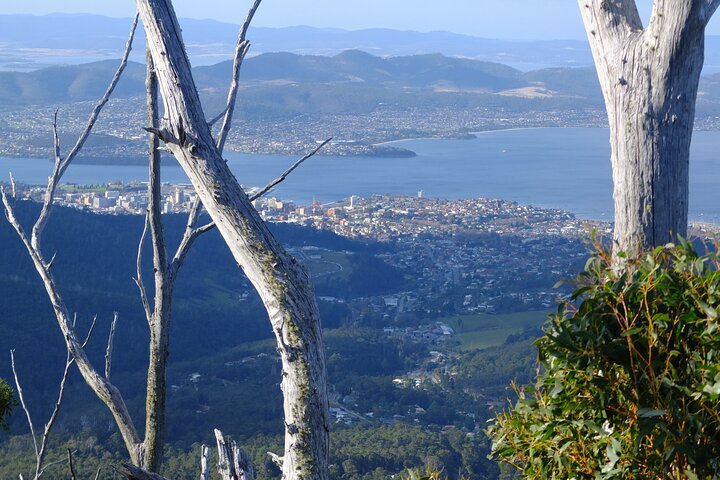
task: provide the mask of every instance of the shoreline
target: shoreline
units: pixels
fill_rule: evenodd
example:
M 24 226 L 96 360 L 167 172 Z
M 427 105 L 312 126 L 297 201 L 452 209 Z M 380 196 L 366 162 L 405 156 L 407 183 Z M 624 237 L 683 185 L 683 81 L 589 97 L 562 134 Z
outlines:
M 611 183 L 609 179 L 609 167 L 604 156 L 588 155 L 594 161 L 568 170 L 567 178 L 578 178 L 587 184 L 591 194 L 577 200 L 567 193 L 574 188 L 586 188 L 567 184 L 567 180 L 544 175 L 542 165 L 534 161 L 534 156 L 543 154 L 535 149 L 518 150 L 519 165 L 526 166 L 526 172 L 514 172 L 504 167 L 486 166 L 496 159 L 500 148 L 507 148 L 512 156 L 516 153 L 506 144 L 519 144 L 526 138 L 552 140 L 554 145 L 568 137 L 578 137 L 581 149 L 587 145 L 606 143 L 606 131 L 595 128 L 515 127 L 476 131 L 480 142 L 419 142 L 408 146 L 409 139 L 389 141 L 385 145 L 412 148 L 422 155 L 420 159 L 371 158 L 343 159 L 318 157 L 310 175 L 302 173 L 275 194 L 307 204 L 315 197 L 334 201 L 351 194 L 387 193 L 396 194 L 413 194 L 423 189 L 428 196 L 458 198 L 473 198 L 477 195 L 512 200 L 548 208 L 560 208 L 575 214 L 578 219 L 612 221 Z M 695 158 L 710 176 L 697 178 L 697 201 L 691 203 L 690 223 L 700 225 L 720 225 L 720 210 L 715 202 L 705 201 L 714 197 L 713 184 L 720 176 L 712 166 L 712 154 L 720 138 L 720 132 L 694 137 L 695 145 L 700 145 Z M 226 159 L 237 176 L 249 185 L 261 185 L 286 166 L 284 159 L 295 160 L 285 155 L 270 155 L 227 152 Z M 77 162 L 64 181 L 79 184 L 95 184 L 107 181 L 147 181 L 146 165 L 118 165 Z M 9 157 L 0 164 L 6 171 L 13 171 L 18 181 L 32 185 L 44 185 L 52 162 L 46 157 L 27 159 Z M 180 168 L 173 162 L 167 165 L 166 181 L 183 183 L 187 181 Z M 554 163 L 559 169 L 564 165 L 577 163 L 568 156 Z M 338 174 L 340 186 L 325 176 L 325 171 Z M 473 178 L 467 172 L 490 172 L 487 177 Z M 446 153 L 457 147 L 458 155 Z M 513 132 L 491 136 L 490 132 Z M 608 185 L 596 186 L 601 180 Z M 515 180 L 516 173 L 521 176 L 520 181 Z M 574 151 L 563 147 L 560 151 Z M 484 161 L 476 161 L 479 154 Z M 548 184 L 554 188 L 546 192 Z M 582 157 L 586 152 L 578 151 Z
M 496 132 L 519 131 L 545 129 L 558 129 L 593 128 L 604 128 L 602 127 L 580 127 L 570 126 L 566 127 L 550 126 L 532 126 L 530 127 L 516 127 L 481 130 L 468 132 L 467 135 L 476 136 Z M 395 140 L 390 140 L 372 144 L 380 146 L 385 145 L 390 145 L 405 142 L 428 140 L 473 140 L 477 138 L 463 138 L 458 136 L 454 137 L 431 136 L 429 137 L 414 137 Z

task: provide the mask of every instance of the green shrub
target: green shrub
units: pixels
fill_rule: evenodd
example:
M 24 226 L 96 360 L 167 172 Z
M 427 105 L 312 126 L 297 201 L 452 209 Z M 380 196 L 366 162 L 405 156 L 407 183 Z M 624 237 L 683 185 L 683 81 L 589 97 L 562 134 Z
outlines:
M 520 469 L 525 478 L 662 479 L 718 478 L 720 473 L 720 335 L 718 316 L 720 305 L 719 257 L 716 253 L 699 257 L 689 243 L 682 241 L 681 245 L 661 247 L 637 259 L 625 259 L 624 268 L 613 267 L 609 254 L 601 249 L 591 258 L 578 278 L 578 287 L 569 301 L 559 307 L 557 313 L 551 316 L 544 336 L 537 341 L 540 364 L 535 385 L 516 390 L 519 400 L 509 411 L 498 415 L 487 432 L 493 441 L 493 456 Z
M 5 429 L 7 428 L 7 417 L 17 402 L 13 395 L 13 391 L 4 379 L 0 378 L 0 428 Z

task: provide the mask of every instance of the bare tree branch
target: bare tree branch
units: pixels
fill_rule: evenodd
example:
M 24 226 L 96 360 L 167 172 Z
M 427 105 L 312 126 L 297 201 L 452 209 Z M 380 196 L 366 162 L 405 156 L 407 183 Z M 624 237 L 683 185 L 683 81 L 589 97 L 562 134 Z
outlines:
M 221 129 L 216 142 L 217 147 L 220 152 L 224 151 L 224 146 L 231 127 L 239 84 L 239 75 L 242 63 L 249 49 L 250 44 L 246 39 L 247 32 L 254 16 L 262 0 L 255 0 L 240 30 L 234 56 L 233 71 L 231 85 L 228 92 L 227 104 Z
M 91 364 L 84 349 L 85 343 L 81 344 L 78 340 L 74 324 L 57 286 L 49 264 L 44 261 L 40 241 L 41 234 L 47 222 L 53 202 L 54 192 L 61 177 L 84 144 L 93 128 L 99 115 L 119 81 L 127 63 L 139 17 L 137 14 L 134 19 L 121 63 L 105 93 L 93 110 L 87 124 L 70 153 L 63 160 L 60 155 L 60 147 L 57 129 L 57 111 L 53 118 L 53 130 L 55 157 L 53 172 L 49 179 L 41 212 L 32 229 L 30 238 L 17 219 L 4 187 L 0 186 L 0 194 L 6 217 L 25 247 L 43 283 L 65 341 L 67 349 L 87 384 L 113 414 L 132 461 L 139 462 L 142 457 L 142 445 L 123 398 L 117 388 L 99 374 Z M 33 433 L 36 451 L 39 452 L 34 432 Z
M 202 204 L 200 200 L 199 196 L 196 196 L 193 201 L 189 214 L 188 219 L 186 226 L 186 232 L 195 228 L 199 217 L 202 210 Z
M 218 470 L 221 476 L 222 480 L 254 480 L 254 470 L 247 454 L 233 441 L 230 446 L 226 443 L 221 432 L 216 429 L 215 433 L 218 451 Z M 150 472 L 131 464 L 123 463 L 116 469 L 120 474 L 129 480 L 169 480 L 162 476 Z M 201 445 L 201 465 L 200 480 L 210 480 L 209 458 L 210 454 L 210 448 L 205 445 Z
M 239 75 L 242 63 L 250 47 L 250 43 L 246 39 L 247 32 L 254 16 L 263 0 L 255 0 L 239 32 L 237 44 L 234 54 L 233 72 L 226 105 L 222 112 L 207 123 L 211 127 L 222 118 L 223 122 L 216 143 L 218 150 L 222 154 L 231 127 L 239 85 Z M 189 249 L 197 237 L 208 231 L 212 230 L 215 226 L 212 222 L 199 229 L 194 228 L 195 223 L 189 221 L 184 236 L 171 264 L 171 268 L 176 275 Z M 161 135 L 155 134 L 156 139 Z M 148 129 L 152 134 L 152 129 Z
M 157 68 L 159 85 L 165 104 L 166 115 L 160 137 L 188 175 L 210 216 L 216 223 L 234 258 L 260 295 L 275 333 L 282 364 L 282 389 L 284 394 L 285 446 L 282 475 L 288 480 L 303 479 L 324 480 L 328 477 L 327 466 L 329 449 L 327 379 L 317 303 L 308 271 L 288 254 L 273 237 L 222 157 L 210 132 L 197 91 L 175 13 L 169 0 L 136 0 L 145 28 L 147 42 Z
M 100 113 L 112 94 L 119 81 L 128 61 L 129 55 L 131 51 L 135 33 L 139 18 L 139 14 L 136 13 L 131 28 L 124 52 L 119 66 L 115 74 L 103 96 L 95 106 L 87 123 L 85 129 L 79 137 L 72 149 L 65 158 L 62 163 L 61 176 L 69 165 L 82 148 L 85 142 L 89 136 L 95 124 Z
M 234 469 L 237 479 L 238 480 L 255 480 L 255 473 L 254 468 L 248 454 L 233 441 L 232 443 L 233 451 Z
M 232 455 L 232 451 L 226 443 L 220 430 L 216 429 L 214 431 L 217 443 L 218 463 L 218 472 L 223 480 L 234 480 Z
M 202 234 L 214 227 L 206 228 L 196 228 L 197 221 L 202 210 L 202 204 L 198 195 L 193 201 L 182 239 L 170 264 L 168 271 L 168 276 L 172 283 L 184 261 L 186 256 L 195 240 Z
M 261 0 L 255 0 L 247 15 L 245 20 L 241 27 L 239 34 L 238 40 L 238 44 L 239 44 L 246 40 L 246 36 L 254 16 L 261 3 Z
M 96 325 L 97 317 L 97 315 L 94 315 L 92 322 L 82 346 L 84 348 L 86 347 L 88 343 L 91 338 L 93 332 Z M 75 319 L 73 322 L 73 327 L 75 324 Z M 71 360 L 74 361 L 74 359 Z
M 58 396 L 54 408 L 48 421 L 45 425 L 42 437 L 41 444 L 37 458 L 35 478 L 39 478 L 52 464 L 43 467 L 44 458 L 46 453 L 47 442 L 63 402 L 65 387 L 71 366 L 73 363 L 73 359 L 68 351 L 63 375 L 60 384 Z
M 184 260 L 185 256 L 195 240 L 201 235 L 215 228 L 214 222 L 211 222 L 201 227 L 194 227 L 197 221 L 201 207 L 199 197 L 196 197 L 196 201 L 193 203 L 184 235 L 180 245 L 172 262 L 172 265 L 177 265 L 174 271 L 175 274 Z M 263 188 L 249 197 L 250 201 L 256 200 L 269 192 L 273 188 L 283 181 L 297 168 L 304 162 L 316 154 L 326 145 L 332 140 L 332 136 L 320 144 L 311 152 L 295 162 L 293 165 Z
M 13 199 L 17 199 L 17 195 L 16 182 L 12 172 L 10 172 L 9 177 L 10 177 L 11 193 Z
M 41 472 L 41 475 L 45 473 L 45 471 L 46 471 L 52 467 L 62 464 L 65 464 L 67 461 L 67 459 L 60 459 L 47 464 L 43 468 Z
M 74 468 L 73 463 L 72 452 L 69 447 L 67 450 L 69 468 L 72 480 L 77 480 L 77 477 Z
M 53 147 L 54 159 L 57 165 L 58 170 L 62 163 L 61 148 L 58 131 L 57 118 L 59 109 L 55 109 L 53 116 L 53 124 L 52 122 L 53 130 Z
M 171 264 L 169 275 L 174 279 L 183 263 L 188 252 L 196 239 L 203 234 L 215 228 L 214 222 L 211 222 L 201 227 L 195 228 L 186 231 Z
M 231 105 L 228 104 L 219 114 L 209 121 L 208 120 L 208 125 L 209 127 L 213 127 L 219 120 L 223 119 L 225 115 L 228 111 Z
M 136 260 L 136 277 L 134 280 L 139 290 L 141 299 L 147 320 L 150 321 L 152 314 L 146 290 L 144 285 L 142 271 L 142 253 L 145 240 L 148 232 L 149 224 L 149 211 L 146 215 L 143 231 L 139 242 Z
M 34 478 L 36 480 L 42 476 L 48 468 L 63 462 L 63 461 L 54 462 L 44 466 L 44 461 L 47 450 L 47 442 L 63 402 L 65 388 L 70 368 L 74 361 L 69 352 L 67 352 L 65 365 L 62 377 L 60 383 L 58 396 L 49 420 L 45 425 L 39 447 L 30 414 L 24 399 L 23 392 L 19 380 L 15 365 L 14 350 L 11 350 L 11 364 L 16 386 L 22 407 L 26 415 L 31 432 L 35 449 L 36 459 L 36 466 Z
M 720 3 L 720 2 L 711 0 L 700 1 L 690 0 L 654 0 L 653 10 L 653 14 L 646 29 L 646 36 L 652 38 L 653 45 L 660 38 L 664 39 L 671 35 L 680 28 L 694 24 L 699 28 L 704 29 Z M 668 47 L 673 50 L 676 46 Z
M 226 108 L 224 110 L 223 121 L 216 143 L 218 150 L 223 151 L 228 136 L 231 128 L 234 111 L 234 106 L 236 102 L 239 85 L 239 73 L 242 62 L 250 47 L 250 44 L 247 40 L 237 44 L 233 69 L 233 74 L 231 86 L 229 90 Z
M 234 58 L 233 76 L 226 106 L 222 112 L 207 124 L 211 126 L 224 117 L 223 125 L 217 140 L 217 148 L 221 153 L 224 149 L 225 143 L 230 130 L 237 94 L 240 68 L 249 48 L 250 44 L 246 39 L 247 30 L 262 0 L 255 0 L 240 31 Z M 215 224 L 211 222 L 200 228 L 194 228 L 195 222 L 189 220 L 182 241 L 171 263 L 171 270 L 176 274 L 192 244 L 201 235 L 215 228 Z M 306 160 L 313 156 L 328 143 L 333 139 L 329 138 L 321 144 L 313 151 L 299 160 L 281 175 L 257 193 L 250 198 L 251 202 L 265 194 L 278 184 L 285 180 L 290 173 Z M 200 206 L 198 197 L 196 203 L 191 211 L 191 217 L 195 213 L 195 221 L 199 212 L 196 205 Z M 147 131 L 159 132 L 156 127 Z M 152 135 L 157 142 L 158 134 Z
M 706 10 L 705 15 L 705 20 L 707 23 L 720 5 L 720 0 L 706 0 L 707 2 Z
M 47 221 L 52 204 L 54 192 L 60 179 L 70 164 L 81 149 L 91 132 L 100 114 L 118 83 L 127 64 L 140 14 L 135 14 L 130 33 L 121 62 L 105 93 L 95 106 L 83 131 L 72 149 L 64 159 L 61 156 L 59 139 L 57 129 L 57 110 L 53 118 L 53 127 L 55 166 L 47 187 L 44 200 L 43 208 L 39 217 L 33 228 L 32 235 L 32 246 L 38 250 L 39 237 Z
M 271 234 L 216 148 L 205 119 L 180 34 L 180 28 L 170 2 L 166 0 L 137 0 L 150 47 L 158 69 L 160 87 L 168 116 L 165 128 L 168 138 L 185 138 L 185 142 L 172 141 L 165 143 L 186 172 L 236 260 L 258 292 L 265 306 L 275 334 L 282 361 L 285 423 L 285 452 L 283 464 L 283 474 L 287 480 L 302 479 L 326 480 L 327 476 L 328 436 L 328 408 L 325 363 L 317 304 L 307 270 L 289 256 Z M 278 333 L 277 329 L 284 321 L 287 327 Z
M 284 458 L 272 452 L 267 452 L 267 453 L 271 458 L 272 462 L 279 468 L 282 470 L 283 468 L 284 462 Z
M 158 136 L 151 133 L 148 136 L 148 158 L 149 170 L 147 223 L 150 227 L 154 272 L 154 298 L 152 306 L 148 306 L 147 317 L 150 333 L 149 358 L 146 383 L 145 420 L 145 437 L 144 441 L 145 461 L 141 466 L 150 471 L 158 471 L 162 463 L 165 433 L 167 359 L 169 354 L 169 333 L 171 314 L 171 305 L 174 286 L 174 277 L 168 274 L 169 269 L 161 213 L 161 176 L 159 142 Z M 158 84 L 154 61 L 150 52 L 146 49 L 146 113 L 148 129 L 157 129 L 159 125 Z
M 4 187 L 0 186 L 0 196 L 5 209 L 6 217 L 24 245 L 42 281 L 59 325 L 65 339 L 67 348 L 77 363 L 80 372 L 88 385 L 107 406 L 115 418 L 132 460 L 138 461 L 140 453 L 138 447 L 140 443 L 139 438 L 124 401 L 117 388 L 98 374 L 89 361 L 83 347 L 78 340 L 66 306 L 55 283 L 54 277 L 43 261 L 38 250 L 34 249 L 22 226 L 17 219 Z
M 251 202 L 261 197 L 270 191 L 274 187 L 286 179 L 290 173 L 291 173 L 305 161 L 313 156 L 333 139 L 330 137 L 319 145 L 311 152 L 295 162 L 295 163 L 278 177 L 272 181 L 262 189 L 249 197 Z
M 109 334 L 108 339 L 105 357 L 105 379 L 110 380 L 111 369 L 112 361 L 112 354 L 116 327 L 119 316 L 118 312 L 114 312 Z
M 161 198 L 161 177 L 159 143 L 158 135 L 148 134 L 149 175 L 148 190 L 148 222 L 150 227 L 151 241 L 153 249 L 153 261 L 156 283 L 164 281 L 166 271 L 168 267 L 160 208 Z M 146 78 L 147 102 L 147 120 L 149 128 L 159 128 L 159 111 L 157 99 L 157 81 L 154 64 L 150 53 L 146 52 L 147 73 Z M 156 284 L 156 292 L 160 290 Z
M 55 252 L 51 258 L 47 263 L 47 268 L 50 269 L 51 269 L 54 262 L 56 258 L 57 254 L 57 252 Z
M 49 179 L 43 199 L 43 205 L 39 216 L 32 229 L 31 244 L 34 249 L 40 251 L 39 244 L 39 238 L 44 228 L 48 218 L 53 201 L 54 193 L 61 175 L 60 171 L 62 163 L 62 159 L 60 153 L 60 146 L 57 125 L 57 109 L 53 116 L 53 131 L 54 153 L 54 164 L 52 173 Z
M 30 429 L 32 437 L 35 450 L 36 457 L 39 456 L 39 449 L 37 439 L 34 428 L 31 416 L 24 399 L 23 391 L 19 381 L 15 366 L 14 350 L 10 350 L 11 361 L 11 365 L 17 390 L 18 396 L 21 406 L 25 412 Z

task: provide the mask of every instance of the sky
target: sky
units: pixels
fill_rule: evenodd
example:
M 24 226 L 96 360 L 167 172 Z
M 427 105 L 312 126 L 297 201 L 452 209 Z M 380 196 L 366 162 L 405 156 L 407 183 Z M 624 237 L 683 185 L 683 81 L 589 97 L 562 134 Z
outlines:
M 488 38 L 525 40 L 572 39 L 586 39 L 576 0 L 337 0 L 336 0 L 264 0 L 254 22 L 255 26 L 276 27 L 303 25 L 326 28 L 358 29 L 369 28 L 388 28 L 404 30 L 427 31 L 440 30 Z M 135 1 L 130 0 L 4 0 L 0 4 L 0 13 L 25 13 L 39 15 L 51 13 L 92 13 L 116 17 L 130 17 L 134 12 Z M 207 18 L 238 24 L 242 22 L 252 0 L 175 0 L 173 4 L 180 17 L 203 19 Z M 652 0 L 636 0 L 644 18 L 649 16 Z M 720 18 L 716 18 L 708 28 L 708 33 L 720 35 Z

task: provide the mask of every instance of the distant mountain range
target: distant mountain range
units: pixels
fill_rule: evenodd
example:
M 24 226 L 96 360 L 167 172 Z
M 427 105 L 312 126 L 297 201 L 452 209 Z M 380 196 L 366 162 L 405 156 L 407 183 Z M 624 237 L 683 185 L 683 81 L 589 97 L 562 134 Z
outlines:
M 576 67 L 593 66 L 592 56 L 587 42 L 574 40 L 532 41 L 513 41 L 482 38 L 440 31 L 430 32 L 401 31 L 386 29 L 368 29 L 353 31 L 296 26 L 283 28 L 251 27 L 248 37 L 252 43 L 251 55 L 273 52 L 288 52 L 297 54 L 332 56 L 346 50 L 361 50 L 379 56 L 404 56 L 439 53 L 446 56 L 467 58 L 502 63 L 524 71 L 555 67 Z M 86 14 L 52 14 L 43 16 L 23 15 L 0 15 L 0 70 L 31 70 L 52 65 L 85 63 L 119 57 L 124 46 L 131 22 L 129 18 L 122 19 Z M 194 65 L 208 65 L 215 64 L 232 56 L 239 25 L 211 20 L 181 19 L 184 38 Z M 720 73 L 720 36 L 707 36 L 706 41 L 705 72 Z M 141 62 L 144 57 L 143 48 L 136 48 L 131 58 Z M 138 46 L 144 42 L 144 33 L 140 27 L 137 37 Z M 245 12 L 238 12 L 238 23 Z
M 381 56 L 390 56 L 440 53 L 447 56 L 462 57 L 502 63 L 526 70 L 555 66 L 587 66 L 593 63 L 588 45 L 580 41 L 509 41 L 480 38 L 446 32 L 432 32 L 426 33 L 380 29 L 352 31 L 299 26 L 284 28 L 269 28 L 251 27 L 248 37 L 252 43 L 251 54 L 274 52 L 289 52 L 299 54 L 333 55 L 349 49 L 357 49 Z M 0 69 L 7 70 L 31 69 L 52 64 L 75 64 L 119 57 L 129 30 L 130 20 L 91 15 L 54 14 L 43 16 L 21 15 L 0 15 Z M 182 19 L 183 35 L 193 62 L 197 65 L 213 64 L 227 58 L 232 54 L 239 26 L 211 20 Z M 136 48 L 132 58 L 141 61 L 144 54 L 142 48 Z M 145 39 L 140 28 L 137 40 L 140 46 Z M 243 12 L 238 12 L 237 21 L 241 21 Z
M 594 67 L 555 67 L 524 72 L 503 64 L 434 54 L 390 57 L 380 57 L 358 50 L 349 50 L 333 56 L 299 55 L 285 52 L 262 54 L 245 60 L 241 74 L 241 83 L 246 86 L 264 85 L 278 89 L 286 86 L 324 84 L 371 87 L 424 89 L 436 92 L 494 93 L 508 96 L 542 98 L 555 97 L 568 97 L 597 100 L 601 94 Z M 55 66 L 27 72 L 0 72 L 0 105 L 13 105 L 83 101 L 96 99 L 102 94 L 117 67 L 118 60 L 104 60 L 78 65 Z M 205 95 L 226 91 L 232 64 L 229 60 L 214 65 L 194 67 L 194 75 L 199 88 Z M 143 64 L 130 62 L 114 94 L 117 99 L 144 95 L 145 68 Z M 720 98 L 720 73 L 702 77 L 700 92 L 700 98 Z
M 242 83 L 249 86 L 262 84 L 276 87 L 291 84 L 344 84 L 371 87 L 423 89 L 438 92 L 499 93 L 514 96 L 556 96 L 599 97 L 599 86 L 592 68 L 558 68 L 538 70 L 525 73 L 503 64 L 431 54 L 382 58 L 357 50 L 349 50 L 334 56 L 298 55 L 287 53 L 267 53 L 246 60 L 242 72 Z M 96 99 L 101 95 L 117 66 L 117 60 L 106 60 L 87 64 L 50 67 L 28 72 L 0 72 L 0 105 L 13 105 L 83 101 Z M 195 67 L 195 77 L 201 91 L 207 94 L 227 89 L 232 62 L 227 61 L 210 66 Z M 116 98 L 144 95 L 145 66 L 131 61 L 115 93 Z
M 384 103 L 420 108 L 464 102 L 468 105 L 513 105 L 517 108 L 537 109 L 602 107 L 602 98 L 594 67 L 552 67 L 525 72 L 503 64 L 434 54 L 386 57 L 375 56 L 359 50 L 349 50 L 333 56 L 268 53 L 246 59 L 241 74 L 241 86 L 248 91 L 243 96 L 244 112 L 282 116 L 309 113 L 354 114 L 366 112 Z M 0 106 L 49 105 L 95 100 L 102 94 L 117 67 L 117 60 L 105 60 L 79 65 L 54 66 L 26 72 L 0 72 Z M 194 75 L 199 89 L 211 111 L 220 110 L 224 103 L 231 70 L 231 60 L 212 65 L 194 67 Z M 118 99 L 144 96 L 145 67 L 142 63 L 130 62 L 113 96 Z M 700 114 L 714 114 L 720 104 L 720 73 L 701 78 L 698 108 Z M 521 106 L 516 101 L 545 100 L 542 104 Z

